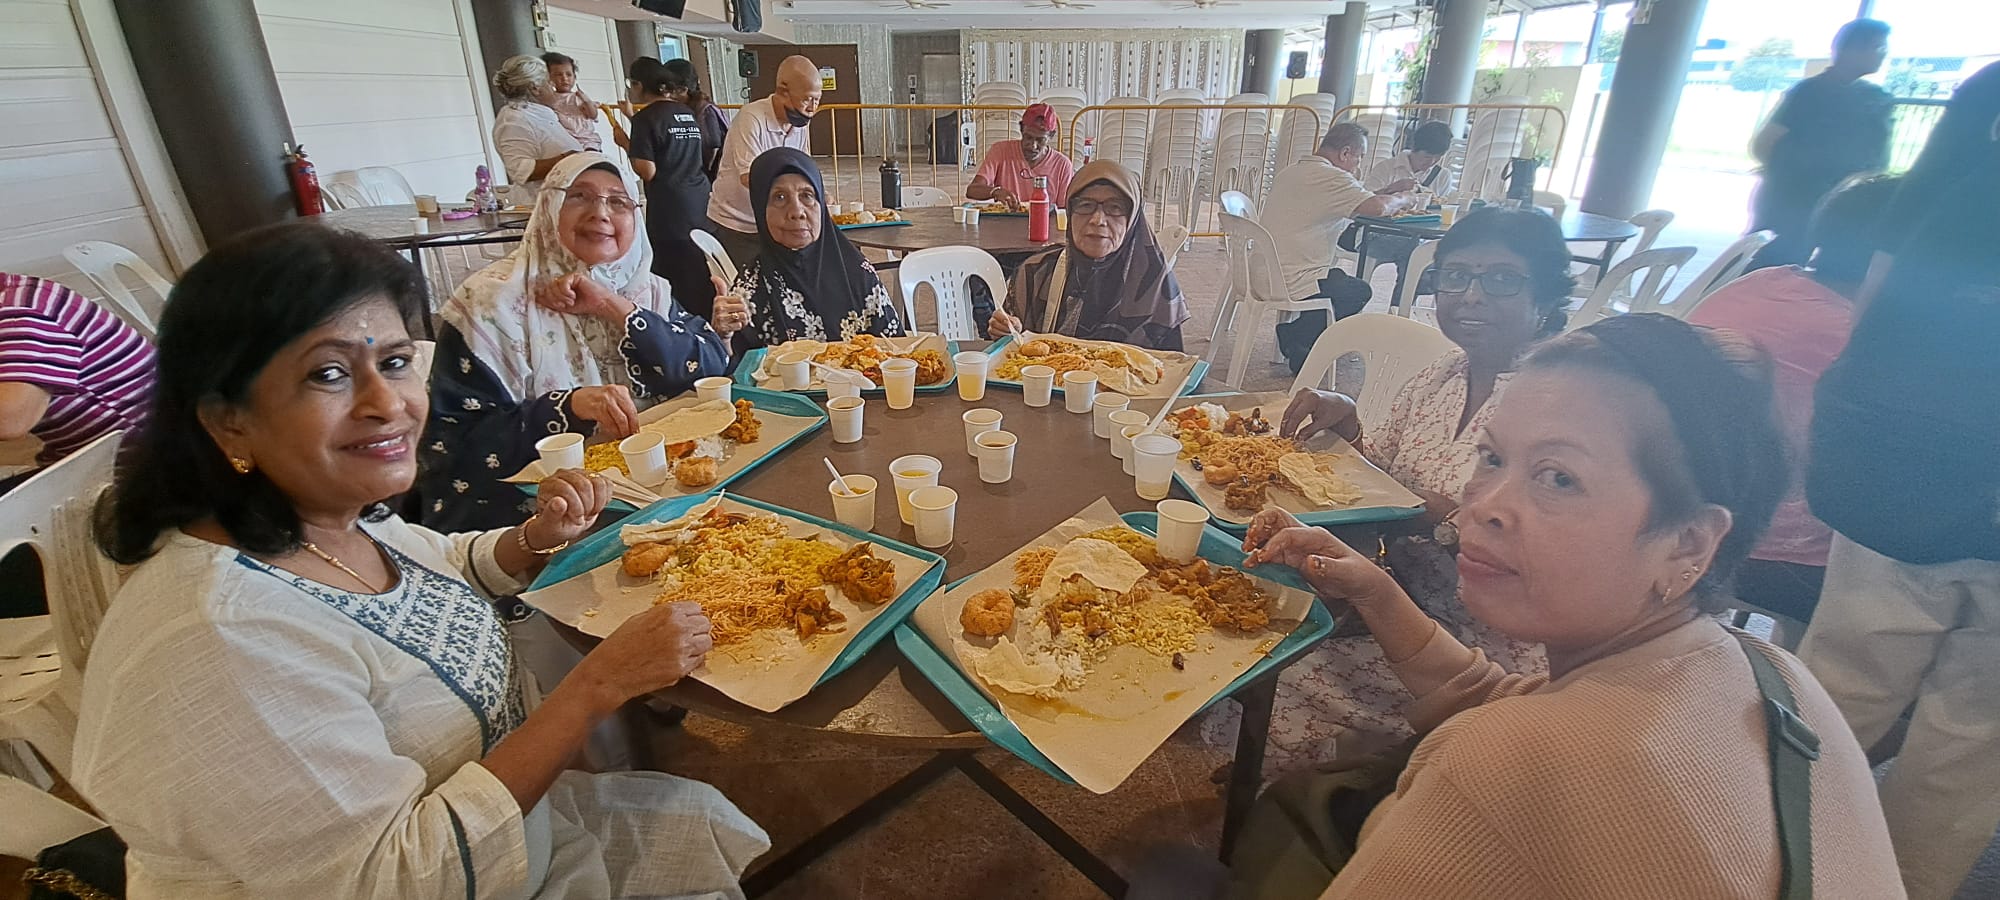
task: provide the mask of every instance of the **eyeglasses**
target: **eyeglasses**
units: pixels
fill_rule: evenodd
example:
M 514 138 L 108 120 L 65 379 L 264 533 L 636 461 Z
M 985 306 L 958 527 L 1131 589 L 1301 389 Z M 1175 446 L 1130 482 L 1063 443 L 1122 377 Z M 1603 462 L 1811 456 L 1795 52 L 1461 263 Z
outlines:
M 1506 270 L 1497 270 L 1478 273 L 1462 268 L 1433 268 L 1436 292 L 1440 294 L 1462 294 L 1469 291 L 1475 281 L 1479 283 L 1485 295 L 1491 297 L 1510 297 L 1518 295 L 1527 287 L 1529 280 L 1526 276 Z
M 592 204 L 603 203 L 611 213 L 622 214 L 629 214 L 635 211 L 639 205 L 636 201 L 626 195 L 600 195 L 582 191 L 564 191 L 563 202 L 566 207 L 577 208 L 585 208 Z
M 1118 219 L 1128 218 L 1131 214 L 1130 206 L 1120 201 L 1100 201 L 1079 198 L 1070 202 L 1069 211 L 1072 216 L 1079 218 L 1086 218 L 1101 211 L 1107 218 Z

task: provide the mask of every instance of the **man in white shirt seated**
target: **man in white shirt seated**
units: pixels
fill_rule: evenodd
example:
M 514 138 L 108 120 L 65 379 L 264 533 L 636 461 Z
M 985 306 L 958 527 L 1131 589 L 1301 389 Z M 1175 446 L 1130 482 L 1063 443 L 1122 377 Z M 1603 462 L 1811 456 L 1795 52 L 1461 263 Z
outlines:
M 1366 181 L 1370 191 L 1392 194 L 1414 192 L 1425 194 L 1418 200 L 1427 201 L 1430 196 L 1442 197 L 1452 193 L 1455 183 L 1455 175 L 1444 163 L 1444 157 L 1450 151 L 1453 140 L 1452 129 L 1446 121 L 1422 122 L 1405 141 L 1407 150 L 1373 166 Z M 1398 235 L 1370 234 L 1365 248 L 1368 259 L 1385 261 L 1405 270 L 1410 255 L 1419 243 L 1417 239 Z M 1401 278 L 1410 278 L 1420 273 L 1401 271 Z
M 1279 171 L 1267 195 L 1259 222 L 1272 234 L 1274 248 L 1290 299 L 1330 298 L 1336 319 L 1358 312 L 1370 299 L 1365 284 L 1333 269 L 1337 240 L 1352 217 L 1394 215 L 1412 208 L 1417 202 L 1410 194 L 1369 191 L 1357 173 L 1367 156 L 1367 132 L 1355 123 L 1340 123 L 1330 128 L 1315 153 Z M 1295 373 L 1328 321 L 1326 311 L 1313 309 L 1278 327 L 1279 346 Z M 1321 285 L 1325 282 L 1336 291 L 1331 294 Z
M 547 65 L 539 58 L 524 55 L 509 58 L 493 76 L 493 87 L 504 103 L 496 115 L 493 134 L 496 149 L 501 158 L 509 183 L 522 186 L 531 192 L 538 192 L 547 173 L 560 159 L 585 148 L 563 127 L 551 105 L 557 95 Z
M 794 55 L 781 62 L 772 95 L 742 106 L 730 126 L 722 151 L 707 210 L 713 232 L 738 268 L 746 266 L 762 252 L 748 182 L 751 163 L 764 151 L 787 146 L 810 154 L 809 122 L 821 103 L 822 85 L 817 66 L 806 57 Z

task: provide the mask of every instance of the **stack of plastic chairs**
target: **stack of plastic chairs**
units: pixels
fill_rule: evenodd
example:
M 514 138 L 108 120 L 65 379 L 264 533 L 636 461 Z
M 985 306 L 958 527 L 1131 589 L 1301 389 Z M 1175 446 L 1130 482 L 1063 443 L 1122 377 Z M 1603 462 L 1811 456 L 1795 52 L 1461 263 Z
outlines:
M 1364 178 L 1373 170 L 1374 166 L 1391 158 L 1395 151 L 1395 145 L 1400 132 L 1400 122 L 1394 114 L 1383 112 L 1372 112 L 1357 115 L 1352 121 L 1363 128 L 1368 138 L 1368 155 L 1363 163 L 1361 173 Z
M 1143 110 L 1101 110 L 1094 114 L 1098 129 L 1098 138 L 1096 142 L 1096 158 L 1116 161 L 1133 172 L 1144 174 L 1147 170 L 1148 146 L 1151 129 L 1150 112 Z M 1151 104 L 1147 97 L 1111 97 L 1103 106 L 1137 106 Z M 1080 135 L 1073 149 L 1080 153 L 1081 141 Z
M 1088 104 L 1085 94 L 1081 89 L 1069 88 L 1052 88 L 1045 91 L 1037 102 L 1045 103 L 1052 107 L 1057 117 L 1059 135 L 1069 132 L 1074 125 L 1076 132 L 1063 139 L 1072 147 L 1072 152 L 1079 152 L 1085 137 L 1096 137 L 1095 114 L 1079 121 L 1077 117 Z
M 1166 109 L 1156 111 L 1148 148 L 1144 182 L 1148 198 L 1154 201 L 1156 212 L 1154 218 L 1163 224 L 1172 222 L 1191 225 L 1198 178 L 1201 172 L 1201 150 L 1210 142 L 1203 129 L 1203 110 L 1198 108 Z M 1159 99 L 1160 105 L 1198 107 L 1202 102 L 1200 98 L 1175 97 Z M 1169 219 L 1169 203 L 1177 208 L 1173 217 Z
M 1019 112 L 1006 110 L 974 111 L 972 118 L 977 127 L 977 156 L 982 160 L 995 142 L 1018 138 Z M 976 85 L 970 103 L 975 106 L 1005 106 L 1024 107 L 1027 103 L 1027 90 L 1018 83 L 993 81 Z
M 1282 110 L 1276 141 L 1272 171 L 1274 175 L 1296 161 L 1312 155 L 1326 132 L 1334 123 L 1334 114 L 1339 108 L 1336 96 L 1327 92 L 1293 96 L 1288 105 L 1306 107 L 1318 113 L 1317 117 L 1299 110 Z
M 1503 110 L 1485 109 L 1473 111 L 1474 117 L 1467 140 L 1459 186 L 1461 195 L 1494 201 L 1505 198 L 1507 186 L 1503 173 L 1509 161 L 1520 153 L 1525 136 L 1527 114 L 1526 110 Z M 1489 101 L 1495 104 L 1527 104 L 1527 97 L 1502 96 Z

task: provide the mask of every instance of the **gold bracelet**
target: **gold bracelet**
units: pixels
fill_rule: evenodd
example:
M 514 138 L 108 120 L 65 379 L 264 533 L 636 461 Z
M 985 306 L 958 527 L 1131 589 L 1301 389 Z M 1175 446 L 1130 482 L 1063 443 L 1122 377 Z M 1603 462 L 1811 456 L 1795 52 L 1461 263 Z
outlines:
M 516 544 L 524 552 L 536 557 L 546 557 L 557 553 L 570 546 L 570 542 L 566 541 L 545 550 L 538 550 L 529 545 L 526 536 L 526 527 L 540 517 L 538 512 L 516 528 Z

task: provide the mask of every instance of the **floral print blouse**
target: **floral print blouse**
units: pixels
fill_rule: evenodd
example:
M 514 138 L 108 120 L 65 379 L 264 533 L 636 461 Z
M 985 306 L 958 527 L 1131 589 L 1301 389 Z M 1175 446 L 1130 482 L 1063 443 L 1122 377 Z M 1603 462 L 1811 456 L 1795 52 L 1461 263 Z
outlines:
M 767 272 L 759 259 L 740 271 L 732 290 L 747 298 L 752 308 L 750 330 L 755 332 L 758 346 L 773 346 L 794 340 L 845 341 L 859 335 L 898 336 L 907 333 L 901 317 L 871 265 L 863 261 L 862 267 L 874 280 L 874 286 L 865 299 L 861 309 L 848 311 L 838 322 L 838 334 L 829 334 L 825 320 L 799 290 L 775 271 Z

